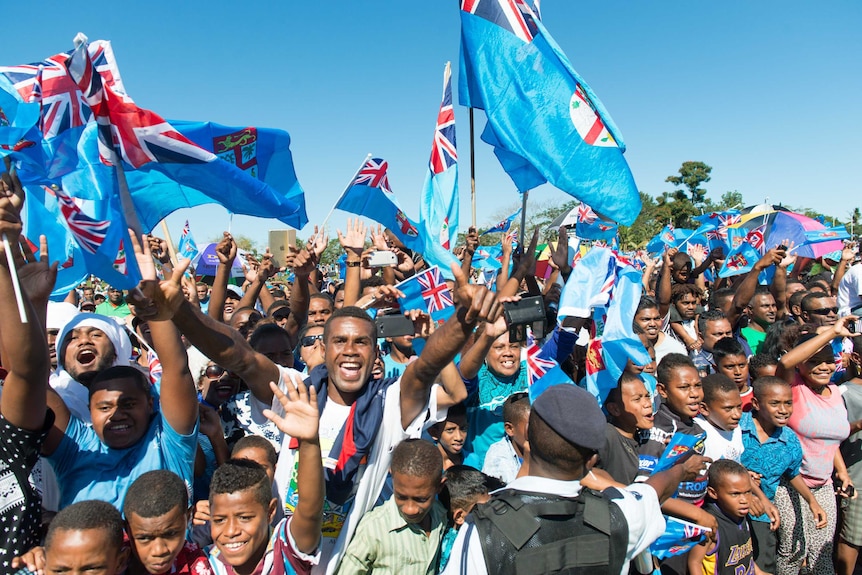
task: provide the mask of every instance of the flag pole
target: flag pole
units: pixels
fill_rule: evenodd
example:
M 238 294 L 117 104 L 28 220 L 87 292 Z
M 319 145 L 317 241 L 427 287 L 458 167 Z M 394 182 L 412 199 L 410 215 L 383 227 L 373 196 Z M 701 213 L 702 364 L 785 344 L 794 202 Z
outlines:
M 161 220 L 161 227 L 168 247 L 172 262 L 174 264 L 178 263 L 178 258 L 176 249 L 172 240 L 170 232 L 165 219 Z
M 133 230 L 136 236 L 140 237 L 142 233 L 142 228 L 141 223 L 135 210 L 128 186 L 121 158 L 115 147 L 112 146 L 112 163 L 114 164 L 123 214 L 126 220 L 126 225 Z
M 24 303 L 18 275 L 17 267 L 11 250 L 11 246 L 7 236 L 4 232 L 2 235 L 2 244 L 4 248 L 8 267 L 10 272 L 10 276 L 17 305 L 19 312 L 20 320 L 22 324 L 27 324 L 28 320 Z M 16 169 L 11 164 L 10 160 L 6 160 L 10 175 L 15 179 L 16 173 Z
M 352 186 L 354 181 L 362 169 L 371 158 L 373 154 L 368 153 L 362 163 L 351 178 L 349 183 L 341 193 L 325 218 L 319 227 L 320 233 L 323 233 L 326 224 L 336 208 L 336 207 L 343 197 Z
M 475 165 L 474 142 L 474 119 L 473 108 L 469 107 L 469 123 L 470 145 L 470 167 L 471 189 L 471 211 L 472 215 L 471 222 L 472 227 L 476 229 L 476 199 L 475 176 Z
M 523 255 L 523 246 L 528 242 L 525 228 L 526 224 L 526 213 L 528 196 L 530 190 L 524 190 L 522 197 L 521 215 L 520 230 L 520 239 L 519 244 L 521 248 L 521 252 Z

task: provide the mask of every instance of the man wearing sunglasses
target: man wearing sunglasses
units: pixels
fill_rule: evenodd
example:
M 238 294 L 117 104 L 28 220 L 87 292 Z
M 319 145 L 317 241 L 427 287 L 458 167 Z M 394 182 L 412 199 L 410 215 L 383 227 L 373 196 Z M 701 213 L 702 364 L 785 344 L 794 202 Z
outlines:
M 377 327 L 364 310 L 350 306 L 334 311 L 325 325 L 323 339 L 325 363 L 313 369 L 306 382 L 316 388 L 320 413 L 320 442 L 325 454 L 326 500 L 319 572 L 333 573 L 362 515 L 373 507 L 384 486 L 393 449 L 402 439 L 419 436 L 427 412 L 436 413 L 431 387 L 443 369 L 454 359 L 480 321 L 495 321 L 503 311 L 495 295 L 483 286 L 471 285 L 459 266 L 453 266 L 455 314 L 429 337 L 422 354 L 407 367 L 400 378 L 372 379 L 372 371 L 377 353 Z M 236 331 L 205 315 L 184 299 L 178 281 L 164 281 L 146 294 L 152 300 L 148 311 L 155 318 L 172 320 L 189 341 L 219 365 L 235 373 L 246 382 L 259 407 L 279 413 L 284 409 L 275 397 L 271 383 L 284 389 L 299 372 L 278 366 L 263 355 L 254 351 Z M 296 461 L 297 443 L 285 435 L 277 464 L 276 482 L 286 513 L 291 513 L 297 497 L 291 478 Z M 307 250 L 303 250 L 305 257 L 317 261 Z

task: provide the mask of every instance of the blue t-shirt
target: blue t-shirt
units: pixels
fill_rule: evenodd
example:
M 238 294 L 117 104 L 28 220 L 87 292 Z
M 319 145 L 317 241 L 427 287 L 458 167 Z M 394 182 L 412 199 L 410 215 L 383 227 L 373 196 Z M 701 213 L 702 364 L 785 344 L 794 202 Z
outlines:
M 803 455 L 801 445 L 794 431 L 788 427 L 778 427 L 764 444 L 760 442 L 752 413 L 743 413 L 739 426 L 742 432 L 742 438 L 744 449 L 741 459 L 742 465 L 751 471 L 761 474 L 760 488 L 770 501 L 774 500 L 776 489 L 782 477 L 790 481 L 799 474 Z M 756 520 L 769 522 L 769 518 L 765 514 L 758 517 L 751 517 Z
M 138 443 L 125 449 L 112 449 L 102 443 L 94 430 L 73 415 L 58 448 L 48 459 L 55 471 L 60 489 L 60 509 L 79 501 L 94 499 L 106 501 L 121 509 L 126 492 L 131 483 L 144 473 L 153 470 L 165 469 L 175 473 L 182 478 L 190 492 L 193 481 L 193 467 L 197 445 L 198 423 L 190 434 L 182 435 L 173 430 L 159 411 L 153 415 L 146 433 Z
M 384 378 L 396 378 L 402 375 L 409 363 L 398 363 L 392 358 L 391 354 L 383 355 L 384 371 Z

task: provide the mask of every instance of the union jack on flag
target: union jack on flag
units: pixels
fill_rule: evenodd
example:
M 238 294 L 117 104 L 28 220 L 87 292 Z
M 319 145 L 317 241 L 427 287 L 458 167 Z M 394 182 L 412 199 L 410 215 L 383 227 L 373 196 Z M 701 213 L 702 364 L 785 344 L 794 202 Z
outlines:
M 762 255 L 764 253 L 765 241 L 764 233 L 765 229 L 764 224 L 752 230 L 746 235 L 745 240 Z
M 432 151 L 430 161 L 430 168 L 434 174 L 440 174 L 457 162 L 455 119 L 452 100 L 451 79 L 451 69 L 447 63 L 444 73 L 444 85 L 443 98 L 437 120 Z
M 592 208 L 585 204 L 581 203 L 578 207 L 578 222 L 583 223 L 591 224 L 596 221 L 598 217 Z
M 421 295 L 426 304 L 429 313 L 431 314 L 454 306 L 454 304 L 450 290 L 438 268 L 436 266 L 425 271 L 417 276 L 417 280 L 421 287 Z
M 728 236 L 726 227 L 720 227 L 714 230 L 707 231 L 705 235 L 708 240 L 717 240 L 726 241 Z
M 388 180 L 388 162 L 378 158 L 373 158 L 368 160 L 358 173 L 352 185 L 361 185 L 378 188 L 390 193 L 391 191 Z
M 55 194 L 58 200 L 61 212 L 67 224 L 70 231 L 82 249 L 89 253 L 94 254 L 99 250 L 106 236 L 111 223 L 109 220 L 99 221 L 92 218 L 83 213 L 81 209 L 72 198 L 59 190 L 55 190 L 45 187 L 46 191 Z
M 541 350 L 539 346 L 533 343 L 527 351 L 527 375 L 528 385 L 532 386 L 549 371 L 554 368 L 557 364 L 553 359 L 546 359 L 539 357 Z
M 41 97 L 41 121 L 42 131 L 45 138 L 52 138 L 71 128 L 82 127 L 92 120 L 92 114 L 76 84 L 69 75 L 64 65 L 69 55 L 62 53 L 50 57 L 41 62 L 24 65 L 0 67 L 0 73 L 10 81 L 25 102 L 36 102 Z
M 535 15 L 532 9 L 522 0 L 461 0 L 461 10 L 471 13 L 488 20 L 511 32 L 525 42 L 531 42 L 537 30 L 534 20 Z
M 718 214 L 719 226 L 726 227 L 740 223 L 741 219 L 741 215 L 732 213 L 727 213 L 723 214 Z
M 156 354 L 153 350 L 147 349 L 147 362 L 150 384 L 156 384 L 161 378 L 163 372 L 161 362 Z

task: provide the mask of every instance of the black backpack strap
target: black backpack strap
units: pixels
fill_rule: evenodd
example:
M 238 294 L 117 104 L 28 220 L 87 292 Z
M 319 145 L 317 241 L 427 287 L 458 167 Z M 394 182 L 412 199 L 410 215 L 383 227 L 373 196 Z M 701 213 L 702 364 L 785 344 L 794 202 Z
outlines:
M 505 491 L 492 498 L 481 510 L 481 517 L 490 521 L 515 548 L 519 549 L 528 542 L 539 529 L 539 522 L 535 520 L 536 515 L 530 507 L 525 508 L 523 500 L 510 491 Z
M 581 493 L 585 504 L 584 517 L 584 523 L 608 535 L 610 552 L 609 559 L 609 573 L 619 573 L 626 559 L 628 543 L 628 528 L 626 519 L 621 509 L 600 493 L 586 489 Z

